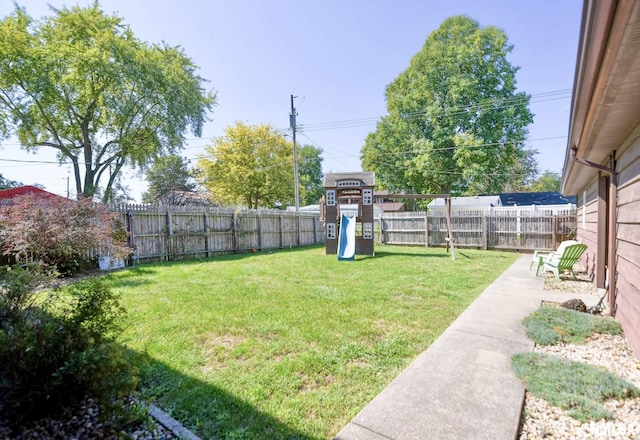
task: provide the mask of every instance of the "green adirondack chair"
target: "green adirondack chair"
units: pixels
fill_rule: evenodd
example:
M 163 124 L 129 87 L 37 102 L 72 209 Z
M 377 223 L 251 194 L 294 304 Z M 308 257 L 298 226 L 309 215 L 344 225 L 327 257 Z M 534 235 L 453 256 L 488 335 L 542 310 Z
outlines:
M 587 248 L 585 244 L 578 243 L 564 247 L 562 254 L 553 254 L 546 258 L 542 258 L 543 274 L 548 270 L 552 271 L 557 279 L 559 279 L 559 274 L 563 271 L 571 271 L 574 279 L 577 279 L 573 267 Z
M 565 247 L 579 243 L 575 240 L 566 240 L 561 242 L 556 251 L 550 252 L 535 250 L 530 265 L 530 270 L 535 263 L 536 267 L 536 276 L 538 275 L 541 268 L 544 260 L 550 260 L 553 256 L 560 257 L 564 251 Z

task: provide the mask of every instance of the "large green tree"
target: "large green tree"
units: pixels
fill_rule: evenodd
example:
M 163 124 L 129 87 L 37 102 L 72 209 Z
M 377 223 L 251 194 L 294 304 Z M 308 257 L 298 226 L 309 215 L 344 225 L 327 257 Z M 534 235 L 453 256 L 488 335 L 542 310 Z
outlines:
M 142 203 L 155 203 L 164 195 L 173 190 L 186 191 L 194 191 L 196 186 L 192 176 L 188 167 L 188 162 L 183 158 L 177 155 L 168 155 L 156 159 L 153 164 L 146 173 L 146 179 L 149 184 L 147 191 L 142 194 Z
M 207 147 L 198 162 L 198 174 L 203 184 L 211 194 L 214 201 L 228 205 L 244 205 L 250 208 L 268 207 L 292 205 L 294 200 L 293 146 L 274 128 L 265 124 L 250 126 L 238 121 L 237 125 L 226 127 L 224 136 L 215 139 L 214 145 Z
M 523 143 L 533 116 L 528 107 L 530 96 L 516 90 L 516 68 L 509 63 L 506 56 L 512 49 L 504 32 L 496 27 L 480 27 L 476 21 L 466 16 L 456 16 L 445 20 L 439 28 L 429 35 L 421 51 L 414 56 L 407 68 L 385 90 L 388 114 L 379 121 L 375 132 L 369 134 L 361 152 L 362 168 L 374 171 L 381 186 L 394 190 L 422 193 L 440 193 L 469 194 L 500 192 L 511 176 L 511 172 L 526 156 Z
M 324 195 L 322 164 L 321 149 L 312 145 L 304 145 L 299 148 L 299 155 L 298 159 L 299 163 L 299 183 L 301 188 L 300 195 L 300 205 L 307 205 L 318 204 L 320 199 Z
M 200 135 L 204 121 L 215 103 L 215 95 L 203 88 L 204 80 L 196 74 L 197 67 L 181 48 L 146 43 L 139 40 L 121 18 L 104 14 L 97 2 L 90 6 L 55 9 L 53 16 L 35 22 L 19 7 L 0 22 L 0 135 L 7 136 L 15 134 L 25 149 L 30 150 L 46 147 L 57 150 L 59 161 L 72 163 L 77 193 L 89 197 L 96 195 L 100 182 L 105 182 L 102 200 L 109 200 L 114 182 L 124 166 L 142 167 L 157 156 L 179 150 L 183 146 L 185 132 L 190 128 L 196 137 Z
M 538 154 L 537 150 L 527 149 L 523 151 L 523 155 L 513 167 L 507 171 L 507 180 L 503 185 L 502 192 L 528 192 L 531 184 L 535 179 L 535 177 L 538 173 L 538 162 L 535 156 Z
M 559 192 L 561 188 L 561 176 L 560 174 L 547 169 L 531 183 L 527 190 L 533 192 Z

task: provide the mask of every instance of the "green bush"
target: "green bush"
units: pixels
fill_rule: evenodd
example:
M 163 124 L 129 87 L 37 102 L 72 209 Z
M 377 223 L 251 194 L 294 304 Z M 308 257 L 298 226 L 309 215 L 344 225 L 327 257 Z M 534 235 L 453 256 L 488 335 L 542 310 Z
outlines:
M 126 358 L 124 348 L 115 342 L 120 332 L 124 311 L 117 298 L 105 284 L 98 280 L 84 281 L 35 296 L 32 282 L 33 274 L 19 268 L 3 268 L 0 275 L 0 407 L 16 421 L 23 421 L 24 417 L 38 417 L 54 413 L 88 395 L 103 399 L 129 394 L 137 386 L 136 372 Z
M 555 406 L 565 409 L 570 416 L 583 423 L 592 420 L 611 419 L 613 415 L 601 404 L 608 399 L 621 399 L 634 398 L 640 396 L 640 390 L 631 383 L 617 377 L 612 373 L 600 367 L 568 360 L 561 357 L 542 353 L 517 353 L 512 356 L 511 361 L 515 374 L 525 382 L 527 391 Z
M 595 316 L 573 310 L 561 308 L 540 308 L 522 321 L 528 336 L 540 345 L 553 345 L 560 342 L 566 342 L 581 343 L 594 333 L 609 334 L 622 334 L 622 329 L 619 323 L 609 316 Z

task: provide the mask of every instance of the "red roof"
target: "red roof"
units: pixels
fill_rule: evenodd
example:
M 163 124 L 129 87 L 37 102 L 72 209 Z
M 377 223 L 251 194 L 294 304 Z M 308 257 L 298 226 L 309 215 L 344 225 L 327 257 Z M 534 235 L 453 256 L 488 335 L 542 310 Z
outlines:
M 10 200 L 16 197 L 22 196 L 30 194 L 34 194 L 41 195 L 45 197 L 61 197 L 57 195 L 31 185 L 28 185 L 4 190 L 0 190 L 0 200 Z

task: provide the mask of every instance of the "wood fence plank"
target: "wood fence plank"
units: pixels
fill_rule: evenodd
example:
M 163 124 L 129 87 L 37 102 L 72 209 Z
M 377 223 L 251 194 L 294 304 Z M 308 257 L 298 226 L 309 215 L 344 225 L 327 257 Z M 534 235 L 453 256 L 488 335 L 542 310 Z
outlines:
M 208 257 L 218 253 L 245 251 L 254 248 L 278 248 L 321 243 L 325 240 L 323 226 L 318 215 L 306 213 L 292 213 L 279 210 L 254 210 L 226 208 L 191 207 L 130 204 L 110 204 L 109 209 L 118 215 L 120 220 L 127 228 L 129 245 L 134 249 L 134 264 L 140 262 L 163 261 L 204 256 Z
M 575 210 L 555 212 L 544 209 L 529 210 L 519 209 L 502 209 L 494 211 L 477 210 L 453 211 L 451 219 L 452 238 L 458 247 L 476 247 L 481 249 L 544 250 L 555 250 L 559 242 L 566 239 L 575 228 L 577 219 Z M 380 218 L 380 242 L 388 244 L 405 244 L 421 245 L 427 242 L 429 246 L 446 246 L 447 231 L 445 213 L 440 209 L 425 212 L 384 213 Z M 424 227 L 419 226 L 424 221 Z

